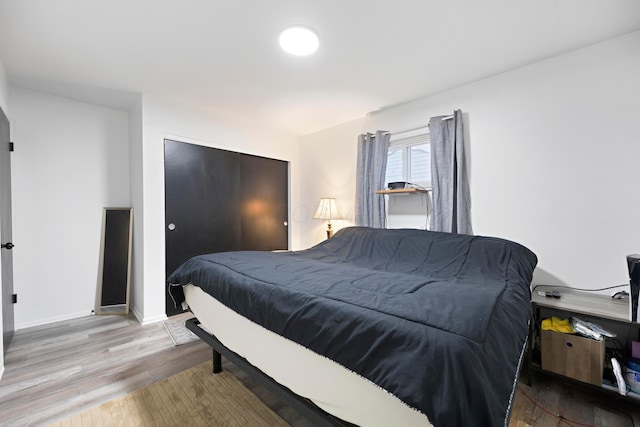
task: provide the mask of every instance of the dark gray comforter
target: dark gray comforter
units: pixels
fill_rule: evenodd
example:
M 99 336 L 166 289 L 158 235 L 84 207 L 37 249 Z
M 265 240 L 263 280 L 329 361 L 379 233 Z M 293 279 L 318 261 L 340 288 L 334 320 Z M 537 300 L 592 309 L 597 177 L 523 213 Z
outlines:
M 528 331 L 528 321 L 531 315 L 530 283 L 537 260 L 532 252 L 519 244 L 502 239 L 415 230 L 387 230 L 352 227 L 340 231 L 332 238 L 308 250 L 292 252 L 229 252 L 198 256 L 186 262 L 169 277 L 170 289 L 178 303 L 183 299 L 182 288 L 174 285 L 194 284 L 243 316 L 338 363 L 370 380 L 428 416 L 435 426 L 503 426 L 508 419 L 519 363 Z

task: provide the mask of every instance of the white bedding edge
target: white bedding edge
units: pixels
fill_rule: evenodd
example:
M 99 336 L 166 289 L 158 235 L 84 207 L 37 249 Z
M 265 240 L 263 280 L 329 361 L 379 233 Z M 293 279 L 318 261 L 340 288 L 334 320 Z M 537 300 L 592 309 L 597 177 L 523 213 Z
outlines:
M 186 301 L 191 310 L 205 328 L 216 336 L 225 346 L 241 356 L 263 372 L 301 396 L 308 398 L 325 411 L 344 420 L 360 426 L 432 426 L 427 417 L 415 409 L 410 407 L 390 393 L 337 363 L 275 333 L 270 331 L 238 314 L 221 303 L 197 286 L 189 285 L 183 287 Z

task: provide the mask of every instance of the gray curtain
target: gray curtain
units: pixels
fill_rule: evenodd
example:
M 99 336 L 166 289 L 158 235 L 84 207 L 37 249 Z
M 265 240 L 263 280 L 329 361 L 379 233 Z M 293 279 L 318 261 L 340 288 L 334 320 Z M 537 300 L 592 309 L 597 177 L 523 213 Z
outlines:
M 444 116 L 432 117 L 429 123 L 431 147 L 431 163 L 433 212 L 431 216 L 431 230 L 473 235 L 471 223 L 470 208 L 470 196 L 468 174 L 465 151 L 462 114 L 461 110 L 455 110 L 452 118 L 443 120 Z
M 383 195 L 375 194 L 375 191 L 384 189 L 386 168 L 390 135 L 383 131 L 377 131 L 375 136 L 370 133 L 359 135 L 358 140 L 357 174 L 356 179 L 356 198 L 355 215 L 356 225 L 380 228 L 385 228 L 385 201 Z

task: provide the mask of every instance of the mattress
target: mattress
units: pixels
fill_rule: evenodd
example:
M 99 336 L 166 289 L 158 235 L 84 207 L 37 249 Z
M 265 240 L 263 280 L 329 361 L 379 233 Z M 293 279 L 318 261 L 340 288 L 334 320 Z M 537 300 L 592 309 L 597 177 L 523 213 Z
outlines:
M 411 427 L 432 426 L 427 417 L 404 403 L 396 397 L 371 382 L 331 360 L 279 335 L 272 332 L 229 309 L 197 286 L 185 285 L 184 290 L 186 302 L 191 310 L 208 332 L 216 336 L 223 344 L 271 377 L 297 394 L 308 399 L 325 411 L 341 419 L 357 425 L 386 427 L 392 425 Z

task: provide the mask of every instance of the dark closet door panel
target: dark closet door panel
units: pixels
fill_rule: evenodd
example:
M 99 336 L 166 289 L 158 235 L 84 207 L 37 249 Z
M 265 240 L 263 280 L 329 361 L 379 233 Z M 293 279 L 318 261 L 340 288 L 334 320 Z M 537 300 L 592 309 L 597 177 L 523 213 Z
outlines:
M 237 153 L 168 140 L 165 140 L 165 176 L 166 254 L 167 258 L 166 269 L 168 275 L 185 261 L 196 255 L 208 253 L 241 250 L 240 229 L 240 167 Z
M 288 249 L 288 162 L 248 155 L 243 155 L 241 162 L 241 192 L 242 196 L 241 215 L 241 243 L 243 250 L 271 250 Z

